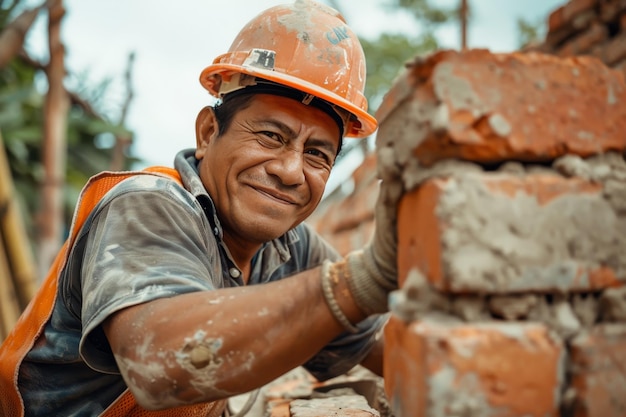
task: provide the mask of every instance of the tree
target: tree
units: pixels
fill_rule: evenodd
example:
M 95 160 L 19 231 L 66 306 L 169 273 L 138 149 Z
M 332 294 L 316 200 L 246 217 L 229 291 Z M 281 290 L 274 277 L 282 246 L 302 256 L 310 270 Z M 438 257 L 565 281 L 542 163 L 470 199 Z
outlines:
M 27 54 L 22 45 L 24 34 L 31 25 L 23 25 L 24 30 L 21 37 L 12 36 L 10 48 L 0 44 L 0 51 L 17 51 L 0 69 L 0 130 L 8 158 L 14 185 L 24 212 L 28 213 L 25 218 L 31 241 L 35 242 L 40 232 L 39 224 L 51 219 L 37 219 L 36 215 L 41 204 L 41 188 L 47 179 L 43 163 L 44 105 L 47 92 L 40 87 L 45 78 L 48 62 L 40 62 Z M 110 135 L 114 138 L 132 139 L 132 133 L 119 121 L 112 121 L 92 103 L 106 102 L 106 81 L 95 87 L 81 84 L 80 77 L 69 71 L 80 94 L 67 90 L 69 105 L 63 130 L 66 135 L 64 155 L 67 159 L 62 186 L 63 229 L 67 229 L 80 190 L 90 176 L 100 171 L 110 169 L 113 159 L 115 140 L 103 144 L 102 135 Z M 0 12 L 0 39 L 15 32 L 14 26 L 9 26 L 25 13 L 25 2 L 18 0 L 9 1 L 3 0 Z M 124 159 L 118 169 L 128 169 L 137 160 L 123 153 Z
M 541 41 L 540 30 L 544 23 L 543 19 L 533 22 L 526 20 L 522 18 L 518 18 L 517 21 L 518 36 L 519 40 L 519 45 L 520 49 L 531 45 L 537 43 Z

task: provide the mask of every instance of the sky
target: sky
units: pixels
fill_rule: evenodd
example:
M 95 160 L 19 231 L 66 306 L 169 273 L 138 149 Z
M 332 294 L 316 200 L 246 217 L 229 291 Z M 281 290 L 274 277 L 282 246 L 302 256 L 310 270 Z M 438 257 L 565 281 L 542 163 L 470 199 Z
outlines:
M 125 123 L 135 134 L 131 153 L 144 160 L 144 165 L 171 165 L 176 151 L 195 146 L 194 119 L 201 108 L 214 102 L 199 83 L 199 74 L 217 56 L 226 52 L 237 33 L 249 20 L 265 9 L 292 0 L 176 0 L 64 0 L 66 10 L 61 35 L 67 51 L 66 67 L 71 74 L 87 74 L 95 86 L 103 80 L 111 80 L 107 103 L 111 118 L 118 119 L 125 95 L 124 78 L 129 53 L 135 52 L 135 61 L 132 70 L 133 97 Z M 567 0 L 469 0 L 473 16 L 468 29 L 468 43 L 470 47 L 487 48 L 495 52 L 509 52 L 518 48 L 517 18 L 521 17 L 529 21 L 545 23 L 550 12 L 564 4 Z M 414 21 L 408 16 L 389 12 L 382 6 L 387 0 L 336 0 L 349 25 L 361 37 L 374 38 L 383 32 L 417 33 Z M 46 21 L 45 15 L 36 22 L 26 40 L 27 49 L 35 56 L 46 60 Z M 459 49 L 460 43 L 459 25 L 449 25 L 436 32 L 443 48 Z M 440 6 L 457 6 L 460 0 L 431 0 Z M 33 5 L 42 1 L 30 0 Z

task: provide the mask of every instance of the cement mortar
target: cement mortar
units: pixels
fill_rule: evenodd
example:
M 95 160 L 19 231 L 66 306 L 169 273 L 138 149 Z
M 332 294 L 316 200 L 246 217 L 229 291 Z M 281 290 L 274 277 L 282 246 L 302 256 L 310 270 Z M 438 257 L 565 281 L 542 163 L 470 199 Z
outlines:
M 337 416 L 372 417 L 380 417 L 380 413 L 369 406 L 365 398 L 360 395 L 339 395 L 327 398 L 316 398 L 308 400 L 295 400 L 290 403 L 291 417 L 317 417 L 321 415 L 332 416 Z
M 440 370 L 433 375 L 429 380 L 429 384 L 428 391 L 429 395 L 428 402 L 429 406 L 426 415 L 430 417 L 461 417 L 465 416 L 480 417 L 488 417 L 500 414 L 505 415 L 505 409 L 500 409 L 491 405 L 482 388 L 479 379 L 474 373 L 470 373 L 459 376 L 455 369 L 449 366 L 442 366 Z
M 580 194 L 565 194 L 541 205 L 534 195 L 520 193 L 512 198 L 487 190 L 480 176 L 469 173 L 456 173 L 446 185 L 436 213 L 442 223 L 449 225 L 442 235 L 444 273 L 453 291 L 497 293 L 521 292 L 530 290 L 563 291 L 576 287 L 589 287 L 588 277 L 580 277 L 580 266 L 592 269 L 605 265 L 611 267 L 620 279 L 626 280 L 626 258 L 622 255 L 626 247 L 626 217 L 615 210 L 614 201 L 602 195 Z
M 507 196 L 495 194 L 485 188 L 477 174 L 484 175 L 482 167 L 473 163 L 456 160 L 443 160 L 429 167 L 421 166 L 412 152 L 426 137 L 437 134 L 436 125 L 446 126 L 446 122 L 436 123 L 439 119 L 445 118 L 440 105 L 427 98 L 413 97 L 402 102 L 388 115 L 377 136 L 379 177 L 395 188 L 395 194 L 412 190 L 428 179 L 436 177 L 447 177 L 451 179 L 440 202 L 437 213 L 441 221 L 450 225 L 442 236 L 442 244 L 445 248 L 443 263 L 446 277 L 455 291 L 487 293 L 526 292 L 529 288 L 546 291 L 567 291 L 575 285 L 584 288 L 590 283 L 587 276 L 579 277 L 580 267 L 592 269 L 604 265 L 610 267 L 622 281 L 626 281 L 626 257 L 622 255 L 626 247 L 626 164 L 621 154 L 609 153 L 584 160 L 578 156 L 568 155 L 555 161 L 553 169 L 546 167 L 527 167 L 515 162 L 506 163 L 498 173 L 530 175 L 539 173 L 581 178 L 603 184 L 603 194 L 599 196 L 574 194 L 561 196 L 542 206 L 533 195 L 519 194 L 513 200 Z
M 538 302 L 538 296 L 531 294 L 525 294 L 518 296 L 494 296 L 489 299 L 489 308 L 492 313 L 506 320 L 517 320 L 526 318 L 534 306 L 536 306 Z
M 612 288 L 608 289 L 603 292 L 599 302 L 600 306 L 600 313 L 604 321 L 609 321 L 626 322 L 626 287 L 621 287 L 619 288 Z

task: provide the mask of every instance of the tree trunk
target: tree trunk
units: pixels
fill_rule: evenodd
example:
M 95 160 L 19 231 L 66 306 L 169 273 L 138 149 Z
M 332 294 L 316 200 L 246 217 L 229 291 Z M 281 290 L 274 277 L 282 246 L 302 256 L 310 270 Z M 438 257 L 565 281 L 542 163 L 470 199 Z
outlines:
M 460 12 L 461 40 L 461 49 L 465 51 L 468 47 L 467 33 L 468 31 L 468 19 L 469 9 L 468 0 L 461 0 Z
M 110 167 L 111 171 L 118 171 L 126 169 L 126 152 L 128 148 L 132 143 L 132 134 L 127 131 L 124 133 L 117 134 Z M 127 113 L 134 94 L 132 86 L 132 68 L 134 63 L 135 53 L 130 53 L 128 59 L 128 63 L 125 75 L 126 93 L 126 99 L 124 103 L 118 123 L 119 127 L 123 127 L 126 121 Z
M 39 283 L 32 248 L 26 230 L 18 202 L 16 198 L 8 161 L 3 145 L 0 146 L 0 235 L 6 254 L 6 260 L 0 259 L 0 263 L 6 262 L 6 277 L 4 267 L 0 265 L 0 279 L 7 280 L 12 279 L 20 309 L 24 309 L 35 293 Z M 4 283 L 2 288 L 8 288 L 9 283 Z M 2 144 L 2 138 L 0 134 L 0 144 Z
M 45 178 L 42 187 L 42 201 L 41 210 L 37 220 L 40 228 L 39 253 L 39 272 L 42 277 L 51 264 L 62 243 L 63 237 L 63 201 L 66 165 L 67 141 L 66 143 L 67 117 L 70 103 L 68 94 L 63 84 L 63 80 L 65 76 L 64 55 L 64 47 L 60 36 L 61 22 L 65 12 L 62 0 L 57 0 L 49 3 L 49 20 L 48 24 L 50 59 L 46 72 L 49 87 L 44 106 L 44 120 L 43 159 Z
M 18 53 L 22 49 L 25 36 L 35 20 L 43 5 L 39 7 L 22 12 L 19 16 L 6 26 L 0 35 L 0 68 L 4 68 Z

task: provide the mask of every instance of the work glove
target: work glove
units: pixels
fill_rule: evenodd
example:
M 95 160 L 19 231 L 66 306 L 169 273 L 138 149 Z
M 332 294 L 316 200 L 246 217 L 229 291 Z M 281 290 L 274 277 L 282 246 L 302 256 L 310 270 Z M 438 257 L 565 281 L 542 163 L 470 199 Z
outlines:
M 337 302 L 333 288 L 337 285 L 340 279 L 344 279 L 356 305 L 364 313 L 368 315 L 383 313 L 388 311 L 388 293 L 398 288 L 397 277 L 397 206 L 403 192 L 403 187 L 398 171 L 395 166 L 395 157 L 391 148 L 383 148 L 377 151 L 379 176 L 381 180 L 374 212 L 375 220 L 374 234 L 366 246 L 362 249 L 351 252 L 343 259 L 337 262 L 325 261 L 322 270 L 322 287 L 325 299 L 333 315 L 343 326 L 346 330 L 354 333 L 358 331 L 357 327 L 349 321 Z

